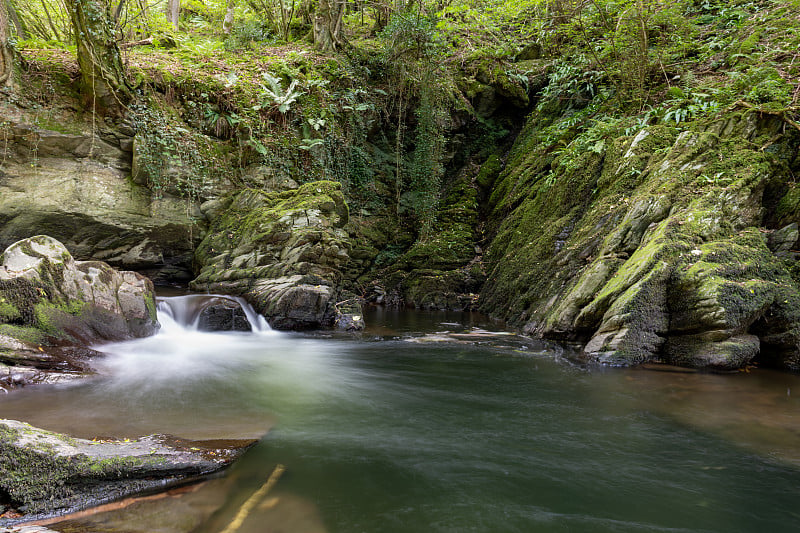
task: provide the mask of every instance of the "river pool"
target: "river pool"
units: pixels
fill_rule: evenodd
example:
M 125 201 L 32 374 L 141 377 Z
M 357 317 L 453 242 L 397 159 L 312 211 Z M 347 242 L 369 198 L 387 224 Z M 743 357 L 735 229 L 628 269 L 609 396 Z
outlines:
M 565 348 L 502 333 L 497 325 L 472 314 L 370 310 L 367 331 L 358 335 L 323 333 L 203 333 L 173 324 L 154 337 L 102 347 L 107 357 L 97 361 L 99 376 L 75 383 L 25 389 L 0 398 L 0 417 L 24 420 L 34 425 L 83 437 L 129 437 L 160 432 L 193 439 L 259 437 L 260 442 L 220 478 L 50 526 L 62 532 L 120 532 L 209 533 L 223 531 L 280 463 L 286 471 L 239 525 L 238 533 L 286 532 L 648 532 L 652 531 L 785 532 L 800 530 L 800 376 L 762 370 L 726 375 L 598 368 L 576 363 Z

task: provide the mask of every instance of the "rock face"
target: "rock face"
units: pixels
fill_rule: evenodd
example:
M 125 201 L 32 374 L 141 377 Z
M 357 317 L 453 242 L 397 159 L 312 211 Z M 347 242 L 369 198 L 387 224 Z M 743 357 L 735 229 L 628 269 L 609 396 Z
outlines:
M 356 271 L 355 276 L 361 285 L 369 287 L 367 295 L 369 301 L 379 304 L 404 305 L 425 309 L 474 310 L 478 292 L 485 278 L 481 264 L 482 250 L 478 245 L 480 240 L 479 192 L 486 173 L 479 165 L 467 164 L 447 186 L 429 233 L 412 244 L 402 253 L 391 259 L 384 258 L 386 251 L 397 245 L 398 236 L 392 233 L 393 226 L 382 221 L 361 221 L 351 255 L 356 259 L 350 263 L 351 272 Z
M 168 194 L 157 194 L 129 179 L 131 169 L 133 138 L 120 133 L 82 134 L 66 134 L 40 128 L 16 121 L 15 117 L 3 117 L 9 125 L 7 138 L 0 148 L 3 161 L 0 173 L 0 247 L 5 247 L 36 232 L 49 235 L 66 244 L 79 259 L 104 261 L 119 268 L 132 269 L 145 273 L 153 279 L 192 279 L 191 264 L 194 246 L 199 242 L 200 230 L 195 221 L 201 218 L 194 203 Z
M 113 440 L 91 441 L 45 431 L 15 420 L 0 420 L 0 504 L 11 507 L 24 514 L 24 520 L 72 511 L 156 488 L 161 489 L 190 478 L 206 475 L 227 466 L 242 454 L 255 441 L 215 441 L 207 442 L 183 441 L 165 436 L 149 436 L 134 440 L 117 441 Z
M 655 126 L 643 128 L 634 136 L 605 141 L 601 149 L 578 153 L 569 162 L 554 160 L 538 142 L 534 124 L 522 134 L 490 198 L 496 235 L 488 253 L 490 269 L 481 297 L 483 310 L 507 319 L 532 334 L 555 339 L 584 341 L 586 357 L 616 366 L 655 361 L 699 368 L 730 370 L 755 362 L 796 370 L 800 369 L 800 300 L 796 260 L 799 195 L 787 184 L 800 167 L 800 135 L 776 118 L 744 110 L 681 132 L 674 128 Z
M 75 261 L 63 244 L 48 236 L 36 236 L 18 242 L 8 247 L 0 258 L 0 362 L 42 369 L 50 369 L 55 365 L 71 366 L 66 353 L 75 345 L 86 346 L 103 341 L 115 341 L 151 335 L 157 330 L 153 285 L 148 279 L 134 272 L 118 272 L 102 262 L 90 261 Z
M 337 319 L 336 304 L 340 295 L 341 270 L 349 259 L 347 235 L 342 229 L 348 219 L 348 210 L 337 182 L 318 181 L 306 184 L 295 190 L 276 192 L 248 189 L 231 194 L 216 202 L 212 209 L 206 207 L 206 212 L 211 214 L 209 231 L 195 253 L 200 275 L 190 284 L 194 290 L 244 296 L 258 312 L 266 316 L 271 326 L 281 329 L 300 329 L 332 326 Z

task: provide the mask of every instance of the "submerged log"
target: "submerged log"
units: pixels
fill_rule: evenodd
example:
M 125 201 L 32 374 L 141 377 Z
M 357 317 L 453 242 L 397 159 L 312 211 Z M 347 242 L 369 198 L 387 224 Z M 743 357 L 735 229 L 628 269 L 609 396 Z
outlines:
M 234 533 L 240 529 L 245 520 L 249 515 L 254 507 L 262 500 L 277 482 L 285 470 L 284 465 L 278 464 L 266 482 L 242 505 L 234 519 L 221 533 Z

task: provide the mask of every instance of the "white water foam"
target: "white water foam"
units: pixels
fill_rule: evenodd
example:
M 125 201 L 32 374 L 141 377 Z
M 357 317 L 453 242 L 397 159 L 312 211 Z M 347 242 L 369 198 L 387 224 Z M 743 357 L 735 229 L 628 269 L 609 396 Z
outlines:
M 159 298 L 157 306 L 158 318 L 162 331 L 186 330 L 197 331 L 201 313 L 204 309 L 220 300 L 226 300 L 237 303 L 245 314 L 253 333 L 273 333 L 264 316 L 256 312 L 253 308 L 244 298 L 224 295 L 209 294 L 205 295 L 199 294 Z

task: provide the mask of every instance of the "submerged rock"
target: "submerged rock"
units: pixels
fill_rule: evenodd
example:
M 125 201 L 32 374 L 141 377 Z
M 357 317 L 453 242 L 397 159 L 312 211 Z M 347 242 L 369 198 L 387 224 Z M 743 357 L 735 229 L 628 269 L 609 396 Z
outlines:
M 335 325 L 337 329 L 344 331 L 360 331 L 364 329 L 366 324 L 363 318 L 361 300 L 353 294 L 344 294 L 350 297 L 335 304 L 336 314 Z
M 243 309 L 237 302 L 230 300 L 219 298 L 215 302 L 204 307 L 198 316 L 197 329 L 201 331 L 238 331 L 249 332 L 252 328 Z
M 33 518 L 66 513 L 145 491 L 164 488 L 220 470 L 234 461 L 255 441 L 184 441 L 166 436 L 149 436 L 134 440 L 84 440 L 50 432 L 13 420 L 0 420 L 0 496 L 2 505 L 13 508 L 24 516 L 14 521 L 29 520 Z M 0 520 L 0 524 L 13 520 Z
M 200 294 L 189 294 L 158 299 L 158 311 L 164 313 L 180 326 L 201 331 L 251 331 L 261 329 L 263 318 L 259 317 L 248 303 L 241 298 L 222 295 Z
M 0 533 L 59 533 L 43 526 L 33 525 L 22 525 L 20 526 L 4 527 L 0 527 Z

